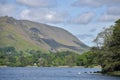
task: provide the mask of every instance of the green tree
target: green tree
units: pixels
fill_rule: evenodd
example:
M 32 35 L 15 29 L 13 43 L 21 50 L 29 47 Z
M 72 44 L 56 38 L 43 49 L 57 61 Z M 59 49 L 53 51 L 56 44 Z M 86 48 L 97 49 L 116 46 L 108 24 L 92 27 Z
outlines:
M 112 63 L 111 63 L 113 71 L 114 70 L 120 70 L 120 19 L 115 22 L 117 24 L 115 24 L 112 37 L 113 37 L 113 40 L 110 46 L 110 50 L 111 50 L 113 54 L 112 57 Z

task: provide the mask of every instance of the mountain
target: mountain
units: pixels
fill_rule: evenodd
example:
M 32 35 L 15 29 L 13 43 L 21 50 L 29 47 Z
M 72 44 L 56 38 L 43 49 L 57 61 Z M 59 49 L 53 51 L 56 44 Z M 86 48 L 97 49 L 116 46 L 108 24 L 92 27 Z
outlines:
M 34 22 L 26 20 L 17 20 L 11 17 L 5 16 L 4 17 L 0 17 L 0 47 L 12 46 L 14 47 L 18 50 L 22 50 L 33 49 L 37 50 L 39 49 L 43 51 L 55 51 L 70 50 L 80 52 L 86 51 L 89 47 L 83 43 L 70 33 L 67 31 L 63 29 L 56 27 L 45 24 Z

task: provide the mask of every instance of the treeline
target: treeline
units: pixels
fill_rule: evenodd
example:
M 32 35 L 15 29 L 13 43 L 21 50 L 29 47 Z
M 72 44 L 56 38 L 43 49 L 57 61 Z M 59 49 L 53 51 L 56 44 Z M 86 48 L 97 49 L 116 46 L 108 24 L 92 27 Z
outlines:
M 115 25 L 111 26 L 108 28 L 104 29 L 104 31 L 100 32 L 94 41 L 96 44 L 96 46 L 92 47 L 90 51 L 88 52 L 87 53 L 87 54 L 91 54 L 88 59 L 92 58 L 92 59 L 89 64 L 94 64 L 101 65 L 102 69 L 102 72 L 105 73 L 113 72 L 118 71 L 116 72 L 120 71 L 120 20 L 119 20 L 115 22 Z M 120 76 L 120 73 L 119 74 Z
M 10 66 L 17 67 L 32 66 L 44 66 L 42 67 L 47 66 L 45 67 L 54 66 L 86 66 L 88 64 L 87 61 L 86 56 L 80 55 L 74 52 L 69 51 L 65 51 L 53 53 L 52 52 L 48 53 L 44 53 L 38 50 L 33 50 L 19 51 L 15 51 L 17 50 L 13 47 L 3 47 L 5 48 L 0 48 L 0 66 Z

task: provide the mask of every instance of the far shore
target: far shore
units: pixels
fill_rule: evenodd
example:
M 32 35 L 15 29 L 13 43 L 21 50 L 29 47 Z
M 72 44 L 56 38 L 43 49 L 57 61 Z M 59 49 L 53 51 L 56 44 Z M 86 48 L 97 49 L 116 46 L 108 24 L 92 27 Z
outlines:
M 27 65 L 29 66 L 23 66 L 26 67 L 52 67 L 65 68 L 100 68 L 101 70 L 101 67 L 99 66 L 90 67 L 80 66 L 33 66 Z M 3 65 L 5 66 L 0 66 L 0 68 L 5 67 L 14 67 L 12 68 L 17 67 L 23 67 L 21 66 L 7 66 Z

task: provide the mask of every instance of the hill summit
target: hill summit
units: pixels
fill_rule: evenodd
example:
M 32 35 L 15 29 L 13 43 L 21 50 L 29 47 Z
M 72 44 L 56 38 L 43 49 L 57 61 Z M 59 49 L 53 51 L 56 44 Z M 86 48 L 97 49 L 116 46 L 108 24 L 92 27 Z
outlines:
M 57 51 L 70 50 L 72 51 L 83 52 L 88 49 L 88 46 L 83 43 L 74 36 L 69 32 L 61 28 L 56 27 L 45 24 L 35 22 L 26 20 L 17 20 L 11 17 L 5 16 L 4 17 L 0 17 L 0 47 L 12 46 L 16 48 L 18 50 L 35 49 L 40 49 L 46 51 L 51 51 L 53 52 Z

